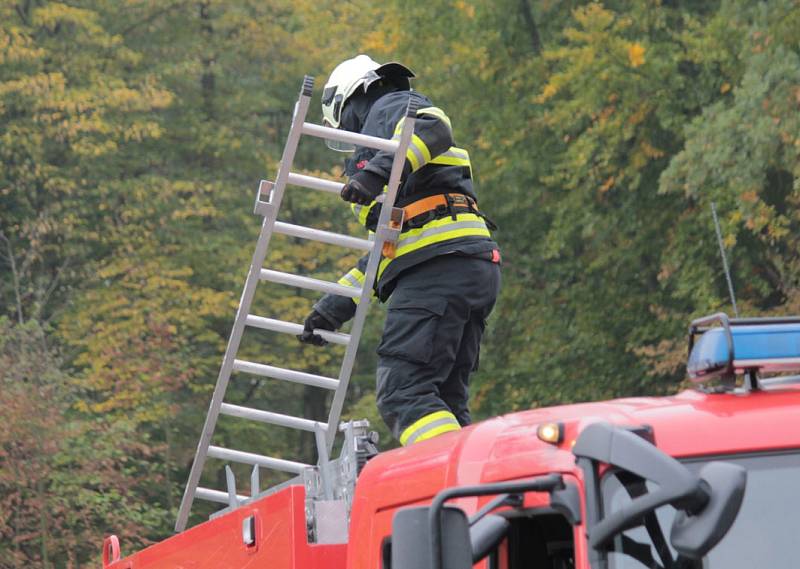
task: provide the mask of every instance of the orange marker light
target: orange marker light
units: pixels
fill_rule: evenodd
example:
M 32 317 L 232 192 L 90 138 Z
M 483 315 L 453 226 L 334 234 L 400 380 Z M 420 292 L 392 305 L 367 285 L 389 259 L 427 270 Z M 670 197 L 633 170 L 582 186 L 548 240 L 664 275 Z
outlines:
M 542 424 L 537 427 L 537 437 L 544 442 L 555 444 L 559 444 L 563 441 L 564 433 L 564 427 L 563 423 L 557 422 L 553 422 L 551 423 L 546 423 Z

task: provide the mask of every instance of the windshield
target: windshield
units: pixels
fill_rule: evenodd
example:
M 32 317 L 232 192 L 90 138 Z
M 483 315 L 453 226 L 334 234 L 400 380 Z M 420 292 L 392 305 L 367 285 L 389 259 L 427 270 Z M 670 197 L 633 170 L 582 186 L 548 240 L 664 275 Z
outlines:
M 679 568 L 708 569 L 751 568 L 792 569 L 798 567 L 797 547 L 800 530 L 800 453 L 757 455 L 722 457 L 712 459 L 740 465 L 747 470 L 748 478 L 744 499 L 736 521 L 726 536 L 701 562 L 692 563 L 677 559 L 676 551 L 669 545 L 669 534 L 676 510 L 670 506 L 664 506 L 645 519 L 643 525 L 624 532 L 614 539 L 614 549 L 608 555 L 610 569 L 675 569 Z M 625 473 L 614 473 L 603 477 L 602 490 L 605 515 L 618 510 L 651 486 Z M 685 466 L 696 473 L 709 460 L 684 462 Z

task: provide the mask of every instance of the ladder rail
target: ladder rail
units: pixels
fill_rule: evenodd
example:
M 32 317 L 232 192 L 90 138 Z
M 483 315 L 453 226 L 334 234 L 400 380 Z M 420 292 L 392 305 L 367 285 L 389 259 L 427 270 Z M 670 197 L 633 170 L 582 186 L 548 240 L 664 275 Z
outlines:
M 400 185 L 400 181 L 406 158 L 406 153 L 413 134 L 417 107 L 410 99 L 394 158 L 388 184 L 388 190 L 384 198 L 378 222 L 374 245 L 370 254 L 366 269 L 362 291 L 350 332 L 350 341 L 346 349 L 339 375 L 339 385 L 335 391 L 327 423 L 330 427 L 338 425 L 341 415 L 362 331 L 373 293 L 373 285 L 376 279 L 383 245 L 387 238 L 387 231 L 393 208 Z M 325 435 L 327 451 L 332 451 L 336 433 L 336 428 L 329 428 Z
M 181 502 L 174 530 L 179 533 L 184 530 L 187 524 L 191 508 L 206 460 L 210 444 L 233 367 L 234 360 L 239 347 L 256 288 L 268 248 L 273 226 L 277 218 L 277 214 L 302 132 L 302 128 L 310 103 L 313 85 L 313 78 L 305 76 L 300 97 L 295 107 L 292 122 L 273 190 L 272 201 L 275 205 L 264 218 L 260 235 L 256 246 L 225 353 L 188 480 Z

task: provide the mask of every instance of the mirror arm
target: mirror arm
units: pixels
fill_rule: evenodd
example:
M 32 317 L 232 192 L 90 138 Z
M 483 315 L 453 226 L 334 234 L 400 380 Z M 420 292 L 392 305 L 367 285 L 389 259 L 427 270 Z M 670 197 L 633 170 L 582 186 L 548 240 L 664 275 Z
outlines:
M 519 494 L 503 494 L 490 501 L 474 514 L 468 518 L 469 525 L 472 526 L 492 511 L 502 506 L 506 506 L 507 505 L 516 508 L 521 507 L 523 502 L 522 496 Z
M 470 486 L 448 488 L 438 493 L 432 501 L 429 513 L 429 526 L 431 538 L 431 544 L 432 562 L 431 569 L 442 569 L 441 513 L 445 502 L 450 499 L 462 497 L 482 496 L 498 494 L 517 494 L 527 492 L 548 492 L 564 488 L 563 477 L 559 474 L 552 474 L 522 481 L 516 481 Z
M 580 525 L 582 520 L 580 495 L 577 486 L 572 483 L 565 483 L 564 489 L 551 491 L 551 507 L 556 511 L 562 514 L 572 526 Z
M 584 486 L 586 505 L 586 522 L 585 526 L 586 530 L 594 528 L 601 518 L 601 502 L 598 469 L 596 464 L 591 458 L 577 456 L 576 461 L 577 465 L 582 469 L 584 477 Z M 589 548 L 587 553 L 590 567 L 593 569 L 607 569 L 608 564 L 605 552 L 594 548 Z
M 598 549 L 602 548 L 620 532 L 639 525 L 643 516 L 659 507 L 669 503 L 673 503 L 694 493 L 695 488 L 687 488 L 685 492 L 680 495 L 676 495 L 667 489 L 655 491 L 634 500 L 626 506 L 615 512 L 596 524 L 590 531 L 589 543 L 593 548 Z

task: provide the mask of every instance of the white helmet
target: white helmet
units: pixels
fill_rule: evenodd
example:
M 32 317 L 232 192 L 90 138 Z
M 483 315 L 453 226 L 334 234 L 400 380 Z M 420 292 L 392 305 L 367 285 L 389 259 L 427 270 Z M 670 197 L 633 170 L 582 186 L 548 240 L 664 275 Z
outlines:
M 406 89 L 410 88 L 409 78 L 414 77 L 413 72 L 401 64 L 394 62 L 379 64 L 366 55 L 362 54 L 338 64 L 326 82 L 322 97 L 323 122 L 328 126 L 338 128 L 340 124 L 342 110 L 347 100 L 362 88 L 365 93 L 371 84 L 383 77 L 392 77 L 400 88 Z

